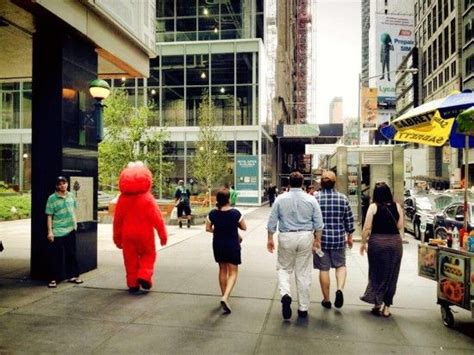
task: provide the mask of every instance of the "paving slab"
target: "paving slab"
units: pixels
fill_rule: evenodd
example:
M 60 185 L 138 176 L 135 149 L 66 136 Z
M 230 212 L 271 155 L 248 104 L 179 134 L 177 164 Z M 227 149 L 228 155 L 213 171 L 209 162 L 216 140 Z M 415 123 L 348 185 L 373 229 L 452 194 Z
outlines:
M 296 301 L 292 304 L 294 315 L 290 321 L 282 321 L 280 297 L 277 284 L 276 255 L 266 252 L 266 223 L 270 209 L 264 207 L 243 210 L 248 226 L 242 245 L 242 264 L 239 268 L 239 276 L 230 301 L 233 311 L 231 315 L 223 315 L 219 305 L 218 267 L 213 258 L 211 234 L 205 232 L 203 226 L 180 229 L 176 226 L 169 226 L 170 239 L 166 248 L 159 247 L 152 291 L 131 296 L 127 291 L 122 253 L 113 246 L 111 225 L 99 225 L 98 246 L 99 268 L 80 276 L 86 281 L 81 286 L 62 282 L 56 289 L 48 289 L 44 282 L 29 280 L 30 221 L 0 222 L 0 234 L 7 248 L 0 256 L 0 353 L 74 353 L 243 354 L 329 353 L 334 354 L 474 354 L 474 323 L 468 311 L 453 307 L 455 322 L 454 329 L 444 328 L 436 302 L 436 283 L 417 276 L 417 242 L 407 236 L 398 286 L 390 319 L 375 317 L 369 313 L 371 306 L 359 300 L 366 287 L 368 270 L 367 258 L 359 255 L 357 242 L 347 258 L 348 277 L 344 291 L 345 303 L 341 310 L 322 308 L 318 272 L 314 270 L 309 318 L 305 320 L 296 317 Z M 334 299 L 335 277 L 331 271 L 331 298 Z M 291 280 L 292 293 L 296 299 L 295 282 Z

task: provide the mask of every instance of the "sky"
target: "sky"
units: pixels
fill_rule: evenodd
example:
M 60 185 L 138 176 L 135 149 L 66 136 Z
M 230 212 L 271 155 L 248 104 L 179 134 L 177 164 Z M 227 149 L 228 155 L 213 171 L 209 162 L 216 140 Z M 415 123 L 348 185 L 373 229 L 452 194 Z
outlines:
M 358 77 L 361 66 L 361 10 L 360 0 L 316 0 L 316 12 L 311 15 L 316 25 L 316 123 L 329 123 L 329 104 L 334 96 L 343 96 L 343 117 L 357 117 L 358 107 Z

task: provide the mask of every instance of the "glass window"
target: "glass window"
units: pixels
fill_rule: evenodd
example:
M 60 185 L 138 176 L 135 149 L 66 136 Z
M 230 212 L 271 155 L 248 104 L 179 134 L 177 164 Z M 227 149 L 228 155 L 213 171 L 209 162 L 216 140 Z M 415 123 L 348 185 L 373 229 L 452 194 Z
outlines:
M 183 85 L 184 81 L 184 56 L 166 56 L 162 58 L 162 70 L 163 86 L 179 86 Z
M 213 86 L 211 92 L 212 94 L 211 99 L 213 100 L 214 108 L 216 123 L 218 125 L 234 125 L 234 99 L 235 99 L 233 86 Z
M 190 18 L 177 18 L 176 23 L 176 41 L 192 41 L 197 39 L 197 30 L 196 17 Z
M 156 41 L 159 42 L 170 42 L 175 40 L 174 35 L 175 27 L 174 29 L 175 21 L 172 17 L 171 19 L 157 19 L 156 24 Z
M 252 66 L 253 62 L 252 57 L 252 53 L 236 53 L 237 59 L 236 58 L 237 71 L 237 84 L 252 84 Z
M 19 175 L 20 170 L 19 165 L 19 144 L 0 144 L 0 180 L 8 186 L 18 191 L 20 182 Z
M 20 128 L 20 92 L 16 85 L 3 84 L 3 88 L 0 91 L 0 129 L 13 129 Z
M 442 41 L 443 32 L 440 32 L 438 39 L 438 62 L 441 67 L 443 60 L 443 39 Z
M 456 20 L 455 18 L 451 21 L 450 25 L 451 37 L 451 54 L 454 54 L 456 51 Z
M 252 107 L 253 103 L 252 90 L 252 86 L 237 86 L 237 101 L 236 103 L 237 107 L 236 112 L 237 118 L 236 125 L 252 125 Z
M 435 71 L 437 69 L 438 65 L 438 60 L 437 47 L 438 49 L 437 43 L 437 39 L 435 39 L 433 43 L 433 70 Z
M 162 90 L 162 106 L 161 110 L 162 110 L 163 125 L 168 126 L 184 126 L 184 88 L 181 87 L 177 88 L 170 88 L 164 87 Z
M 213 85 L 217 84 L 232 85 L 234 84 L 234 53 L 228 54 L 213 54 L 212 56 L 211 65 L 212 77 L 211 81 Z
M 455 218 L 458 206 L 459 205 L 455 205 L 448 207 L 445 212 L 446 216 L 450 218 Z
M 220 30 L 219 25 L 219 16 L 199 16 L 199 22 L 198 30 L 199 40 L 215 40 L 219 39 L 219 34 Z
M 437 29 L 437 20 L 436 5 L 435 5 L 432 10 L 432 32 L 435 33 Z
M 185 16 L 190 17 L 196 17 L 197 13 L 196 14 L 197 8 L 197 1 L 195 0 L 176 0 L 176 15 L 179 17 Z
M 32 118 L 32 94 L 31 87 L 30 85 L 30 89 L 27 89 L 25 84 L 24 89 L 22 93 L 22 128 L 31 128 Z
M 252 143 L 254 143 L 250 140 L 251 141 L 237 141 L 237 154 L 252 155 L 253 155 L 252 150 Z
M 444 59 L 446 60 L 448 59 L 450 55 L 449 46 L 449 28 L 447 25 L 444 30 Z
M 203 86 L 199 87 L 187 87 L 186 100 L 186 126 L 198 126 L 199 118 L 198 116 L 199 112 L 199 107 L 202 101 L 203 96 L 209 94 L 209 90 L 208 86 Z
M 455 61 L 451 63 L 451 76 L 454 77 L 456 76 L 457 72 L 457 62 Z
M 202 86 L 207 86 L 209 83 L 209 55 L 205 54 L 201 54 L 197 55 L 186 55 L 186 81 L 188 86 L 195 86 L 193 85 Z
M 221 39 L 229 39 L 242 38 L 242 30 L 241 15 L 234 15 L 232 16 L 221 16 Z
M 443 19 L 443 13 L 442 0 L 438 0 L 438 6 L 437 4 L 438 12 L 438 22 L 440 26 L 441 26 Z
M 156 14 L 157 18 L 164 17 L 173 17 L 174 15 L 174 4 L 175 0 L 156 0 Z

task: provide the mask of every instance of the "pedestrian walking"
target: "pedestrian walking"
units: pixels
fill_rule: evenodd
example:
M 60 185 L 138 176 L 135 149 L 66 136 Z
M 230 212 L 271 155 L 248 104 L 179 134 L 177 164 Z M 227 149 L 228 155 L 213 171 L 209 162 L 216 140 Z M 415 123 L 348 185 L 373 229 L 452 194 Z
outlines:
M 332 171 L 324 171 L 321 177 L 321 184 L 322 190 L 317 194 L 316 199 L 320 206 L 322 212 L 324 224 L 321 241 L 323 255 L 314 254 L 314 267 L 320 270 L 319 276 L 320 284 L 323 296 L 322 306 L 329 309 L 332 305 L 330 298 L 330 277 L 329 272 L 331 268 L 335 268 L 335 272 L 337 288 L 335 296 L 334 307 L 341 308 L 344 302 L 343 291 L 347 274 L 345 253 L 346 241 L 348 247 L 352 248 L 353 243 L 352 238 L 352 234 L 354 231 L 354 220 L 352 211 L 347 197 L 343 194 L 335 190 L 336 176 Z
M 229 190 L 230 194 L 230 202 L 232 207 L 235 207 L 238 200 L 238 193 L 235 189 L 234 185 L 231 185 Z
M 289 177 L 290 191 L 278 197 L 272 208 L 267 225 L 268 234 L 267 249 L 272 254 L 275 248 L 273 237 L 278 228 L 278 240 L 277 263 L 278 280 L 282 306 L 282 315 L 285 320 L 291 318 L 292 314 L 291 305 L 292 300 L 290 288 L 290 275 L 295 274 L 298 298 L 298 317 L 307 318 L 310 301 L 310 289 L 312 278 L 312 270 L 311 259 L 313 250 L 319 250 L 321 246 L 321 232 L 323 228 L 323 222 L 320 208 L 315 198 L 305 193 L 302 189 L 304 177 L 300 172 L 292 172 Z
M 269 203 L 270 207 L 272 207 L 274 202 L 275 202 L 276 195 L 277 193 L 277 189 L 275 185 L 274 184 L 270 184 L 268 188 L 268 193 Z
M 190 228 L 191 224 L 191 215 L 190 198 L 191 194 L 189 190 L 184 185 L 184 181 L 179 179 L 178 184 L 175 193 L 175 204 L 177 208 L 177 216 L 179 228 L 183 228 L 182 227 L 183 220 L 187 221 L 187 228 Z
M 369 206 L 363 230 L 360 251 L 361 255 L 368 254 L 369 274 L 368 285 L 364 294 L 361 298 L 361 300 L 374 305 L 371 312 L 375 315 L 381 315 L 388 317 L 391 315 L 390 310 L 396 290 L 403 250 L 400 232 L 404 225 L 402 208 L 398 203 L 394 202 L 390 188 L 386 183 L 382 182 L 375 185 L 373 193 L 373 203 Z
M 141 162 L 132 162 L 120 174 L 119 181 L 120 195 L 116 205 L 113 226 L 113 240 L 116 247 L 122 250 L 126 274 L 126 281 L 130 293 L 136 293 L 142 288 L 148 291 L 152 286 L 156 251 L 154 229 L 156 229 L 162 246 L 167 244 L 167 231 L 158 206 L 151 192 L 152 182 L 152 175 L 149 169 Z
M 242 215 L 239 211 L 231 206 L 230 199 L 230 193 L 228 189 L 224 188 L 217 192 L 216 197 L 216 209 L 213 209 L 209 214 L 206 221 L 206 231 L 213 234 L 213 251 L 215 260 L 219 266 L 219 283 L 222 296 L 221 301 L 221 306 L 225 314 L 231 313 L 231 308 L 229 302 L 229 298 L 237 279 L 238 273 L 238 267 L 241 263 L 241 239 L 237 229 L 246 230 L 246 224 Z
M 47 229 L 48 227 L 47 239 L 51 243 L 50 274 L 49 288 L 53 288 L 57 287 L 57 283 L 63 279 L 64 271 L 67 281 L 72 283 L 79 284 L 84 283 L 79 277 L 79 271 L 76 253 L 76 232 L 77 224 L 75 212 L 77 205 L 74 194 L 68 191 L 68 181 L 63 175 L 56 178 L 56 192 L 49 196 L 47 202 L 45 212 L 47 216 Z M 63 268 L 63 261 L 64 259 L 65 271 Z

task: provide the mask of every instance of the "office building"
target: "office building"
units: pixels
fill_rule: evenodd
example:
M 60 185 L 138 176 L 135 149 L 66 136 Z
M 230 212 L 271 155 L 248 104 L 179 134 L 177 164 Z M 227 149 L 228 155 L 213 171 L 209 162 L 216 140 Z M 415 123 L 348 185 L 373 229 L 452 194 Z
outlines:
M 344 123 L 343 120 L 343 98 L 341 97 L 334 97 L 331 101 L 329 107 L 329 122 L 332 123 Z
M 97 141 L 96 122 L 92 119 L 94 111 L 93 99 L 89 93 L 89 83 L 100 75 L 113 76 L 147 76 L 149 72 L 149 58 L 155 56 L 155 2 L 150 0 L 136 2 L 126 1 L 89 0 L 79 1 L 34 0 L 1 0 L 0 5 L 0 181 L 9 188 L 32 191 L 31 222 L 31 277 L 40 279 L 47 277 L 49 269 L 47 229 L 44 211 L 48 195 L 53 193 L 57 176 L 63 175 L 68 177 L 79 202 L 77 213 L 77 250 L 80 272 L 94 269 L 97 264 Z

